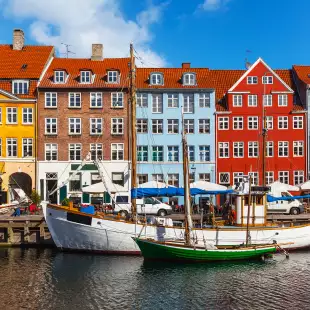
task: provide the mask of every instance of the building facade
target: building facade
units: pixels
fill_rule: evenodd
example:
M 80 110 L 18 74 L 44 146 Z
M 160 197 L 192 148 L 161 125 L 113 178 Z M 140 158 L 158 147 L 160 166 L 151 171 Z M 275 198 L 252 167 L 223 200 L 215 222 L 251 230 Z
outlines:
M 272 70 L 262 59 L 258 59 L 247 71 L 241 72 L 226 71 L 226 75 L 241 75 L 226 91 L 221 108 L 217 112 L 217 182 L 227 186 L 239 183 L 244 175 L 248 175 L 251 171 L 254 184 L 269 184 L 277 180 L 284 183 L 297 185 L 303 183 L 307 177 L 306 160 L 306 154 L 307 146 L 305 125 L 306 121 L 305 111 L 294 89 L 292 70 Z M 266 117 L 265 125 L 267 129 L 266 138 L 266 151 L 265 162 L 266 174 L 263 176 L 263 153 L 263 112 Z
M 35 176 L 36 167 L 35 160 L 35 155 L 36 141 L 35 136 L 36 114 L 36 88 L 41 75 L 44 70 L 47 66 L 54 53 L 54 48 L 50 46 L 30 46 L 24 44 L 24 34 L 22 30 L 15 29 L 13 33 L 13 45 L 0 45 L 0 155 L 0 204 L 8 202 L 24 196 L 24 193 L 29 196 L 36 183 Z M 20 188 L 23 192 L 15 191 Z
M 210 88 L 209 69 L 203 69 L 191 68 L 189 63 L 184 63 L 181 68 L 157 69 L 148 69 L 142 68 L 137 70 L 137 136 L 138 180 L 139 184 L 151 181 L 159 181 L 178 187 L 183 187 L 183 166 L 181 132 L 182 134 L 182 114 L 184 119 L 184 129 L 186 134 L 189 151 L 191 182 L 201 180 L 215 182 L 215 95 L 214 90 Z M 183 197 L 169 199 L 172 204 L 183 204 Z
M 54 58 L 39 85 L 38 94 L 38 170 L 39 189 L 42 198 L 49 198 L 52 202 L 61 203 L 64 198 L 70 197 L 80 202 L 87 202 L 98 200 L 109 202 L 109 197 L 92 195 L 82 195 L 81 188 L 101 181 L 96 164 L 100 165 L 105 177 L 113 183 L 118 184 L 129 190 L 128 137 L 128 93 L 130 58 L 103 58 L 103 46 L 95 43 L 92 47 L 92 59 L 68 59 Z M 78 173 L 74 175 L 80 164 L 84 159 L 88 161 Z M 49 194 L 60 185 L 60 190 L 52 195 Z M 108 191 L 114 191 L 111 187 Z

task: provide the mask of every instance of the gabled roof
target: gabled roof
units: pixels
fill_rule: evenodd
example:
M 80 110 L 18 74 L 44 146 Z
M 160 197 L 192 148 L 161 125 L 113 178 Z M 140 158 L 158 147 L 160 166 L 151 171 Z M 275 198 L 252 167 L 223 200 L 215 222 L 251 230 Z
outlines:
M 106 88 L 127 88 L 129 85 L 130 58 L 106 58 L 102 60 L 94 61 L 89 59 L 67 58 L 54 58 L 44 75 L 40 83 L 39 88 L 99 88 L 97 87 Z M 92 71 L 95 76 L 93 83 L 87 84 L 79 83 L 80 73 L 81 70 L 85 70 L 85 68 Z M 111 68 L 117 68 L 120 72 L 120 78 L 119 83 L 107 83 L 106 80 L 107 70 Z M 68 72 L 68 78 L 65 83 L 54 83 L 54 70 L 61 68 Z
M 16 95 L 12 94 L 12 82 L 8 80 L 0 80 L 0 90 L 1 90 L 7 93 L 11 94 L 11 96 L 13 96 L 17 97 L 21 99 L 36 99 L 36 91 L 37 83 L 39 83 L 35 80 L 30 80 L 29 83 L 29 87 L 28 94 L 20 94 Z
M 305 84 L 310 85 L 310 66 L 294 65 L 293 64 L 293 69 L 296 73 L 299 79 L 300 80 L 305 83 Z
M 286 87 L 288 91 L 293 92 L 293 91 L 290 86 L 281 79 L 278 74 L 267 65 L 262 58 L 258 58 L 256 62 L 253 64 L 251 66 L 248 70 L 244 72 L 244 73 L 234 85 L 228 90 L 229 92 L 234 90 L 240 83 L 242 81 L 248 76 L 257 65 L 257 64 L 262 63 L 267 69 L 270 72 Z
M 28 45 L 24 46 L 22 50 L 13 50 L 11 45 L 0 45 L 0 59 L 1 63 L 0 68 L 0 79 L 39 79 L 42 72 L 49 59 L 54 53 L 54 47 L 50 46 L 32 46 Z

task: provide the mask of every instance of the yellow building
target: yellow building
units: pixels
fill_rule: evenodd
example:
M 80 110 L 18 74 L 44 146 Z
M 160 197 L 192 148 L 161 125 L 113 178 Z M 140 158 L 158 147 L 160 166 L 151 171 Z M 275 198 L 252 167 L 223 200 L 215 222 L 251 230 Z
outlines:
M 24 46 L 24 34 L 22 30 L 16 29 L 13 33 L 13 45 L 0 45 L 0 180 L 0 204 L 9 202 L 16 198 L 22 198 L 23 194 L 29 195 L 32 189 L 36 187 L 36 121 L 36 89 L 42 74 L 52 58 L 54 54 L 54 48 L 50 46 Z

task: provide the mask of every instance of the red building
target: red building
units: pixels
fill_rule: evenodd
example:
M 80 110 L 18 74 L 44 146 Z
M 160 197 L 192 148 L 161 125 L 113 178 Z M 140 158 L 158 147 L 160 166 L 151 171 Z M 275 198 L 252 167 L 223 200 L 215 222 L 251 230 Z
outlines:
M 306 126 L 305 111 L 295 91 L 291 70 L 272 70 L 260 57 L 247 71 L 225 70 L 212 73 L 218 76 L 219 83 L 221 87 L 220 94 L 224 93 L 217 105 L 216 121 L 217 125 L 217 182 L 224 185 L 232 185 L 240 181 L 240 176 L 252 172 L 254 184 L 262 184 L 264 178 L 267 185 L 277 180 L 281 182 L 296 185 L 304 182 L 307 177 L 306 156 Z M 265 110 L 267 128 L 266 145 L 265 176 L 263 176 L 263 114 Z M 227 90 L 222 89 L 224 84 Z

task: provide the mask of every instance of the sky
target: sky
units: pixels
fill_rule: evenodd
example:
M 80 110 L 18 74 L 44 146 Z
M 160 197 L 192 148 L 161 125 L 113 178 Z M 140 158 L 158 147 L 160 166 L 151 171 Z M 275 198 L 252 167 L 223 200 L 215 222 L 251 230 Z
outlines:
M 22 28 L 25 33 L 26 44 L 37 44 L 52 45 L 56 47 L 58 56 L 64 57 L 65 46 L 61 43 L 70 44 L 71 57 L 91 57 L 91 43 L 102 43 L 104 47 L 104 57 L 127 57 L 129 53 L 129 43 L 133 42 L 140 66 L 153 67 L 180 67 L 183 62 L 190 62 L 192 67 L 207 67 L 213 69 L 244 69 L 245 59 L 253 63 L 260 56 L 273 68 L 289 68 L 294 64 L 310 65 L 310 40 L 307 35 L 309 25 L 310 0 L 158 0 L 14 0 L 0 0 L 0 44 L 12 44 L 12 32 L 14 28 Z

